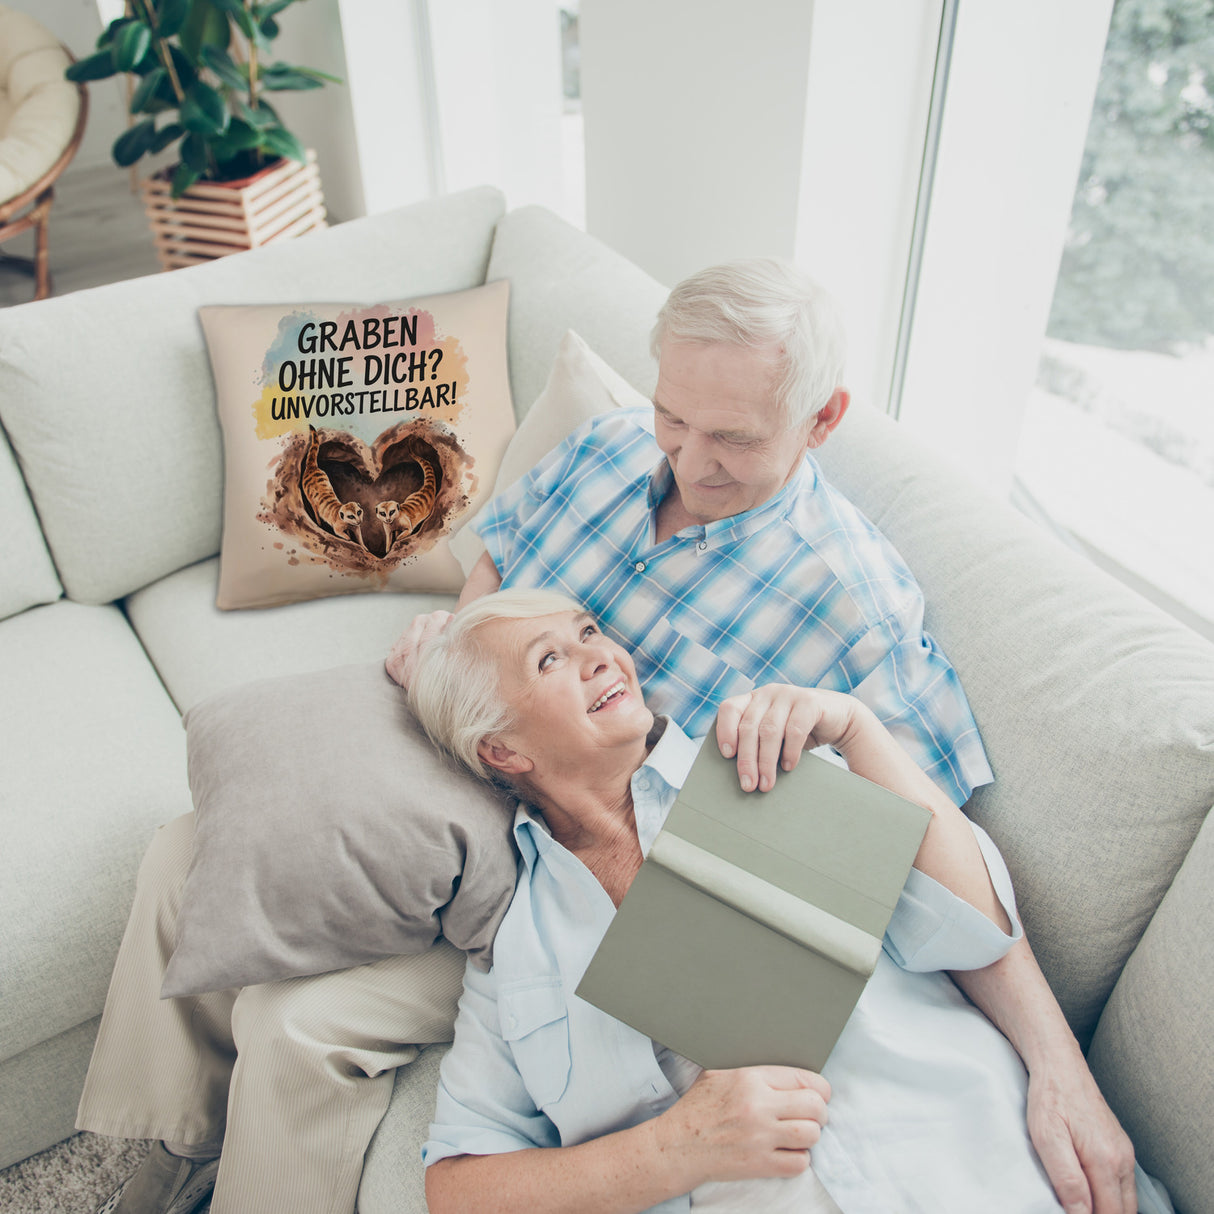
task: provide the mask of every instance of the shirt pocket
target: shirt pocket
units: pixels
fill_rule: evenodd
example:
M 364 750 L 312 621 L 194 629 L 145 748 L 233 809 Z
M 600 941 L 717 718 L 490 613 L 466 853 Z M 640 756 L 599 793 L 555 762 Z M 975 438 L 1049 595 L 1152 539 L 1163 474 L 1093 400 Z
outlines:
M 498 992 L 502 1035 L 510 1047 L 523 1082 L 538 1108 L 544 1109 L 560 1100 L 568 1087 L 571 1066 L 568 1009 L 559 977 L 512 984 Z
M 646 690 L 646 701 L 654 711 L 667 713 L 679 719 L 680 707 L 702 701 L 708 706 L 703 710 L 715 714 L 715 706 L 728 697 L 750 691 L 754 686 L 754 680 L 672 625 L 668 618 L 658 618 L 637 649 L 648 659 L 649 668 L 640 679 Z M 692 728 L 687 731 L 693 735 L 706 732 L 706 728 Z

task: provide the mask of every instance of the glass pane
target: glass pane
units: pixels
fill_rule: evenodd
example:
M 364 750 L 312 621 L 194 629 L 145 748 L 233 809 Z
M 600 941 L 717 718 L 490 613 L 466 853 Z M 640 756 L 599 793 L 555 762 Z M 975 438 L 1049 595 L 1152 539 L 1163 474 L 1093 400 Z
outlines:
M 1035 503 L 1098 560 L 1200 630 L 1214 636 L 1214 98 L 1214 2 L 1210 0 L 1116 0 L 1047 335 L 1018 453 L 1017 477 Z

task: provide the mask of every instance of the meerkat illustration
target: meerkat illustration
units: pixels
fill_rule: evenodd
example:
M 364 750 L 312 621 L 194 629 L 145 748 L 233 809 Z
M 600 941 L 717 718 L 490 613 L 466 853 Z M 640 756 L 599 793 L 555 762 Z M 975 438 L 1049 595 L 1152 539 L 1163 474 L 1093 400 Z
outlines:
M 374 511 L 376 517 L 381 523 L 385 536 L 385 554 L 391 548 L 393 540 L 393 533 L 399 518 L 399 504 L 393 500 L 383 500 L 376 505 Z
M 418 456 L 415 460 L 422 470 L 423 480 L 421 487 L 399 504 L 399 521 L 402 535 L 414 533 L 430 516 L 434 510 L 437 491 L 437 484 L 433 467 L 427 459 Z
M 356 502 L 340 502 L 327 475 L 318 465 L 319 437 L 315 427 L 309 425 L 310 437 L 301 484 L 303 494 L 318 519 L 328 526 L 338 537 L 349 540 L 352 532 L 354 539 L 361 547 L 366 547 L 361 535 L 362 507 Z

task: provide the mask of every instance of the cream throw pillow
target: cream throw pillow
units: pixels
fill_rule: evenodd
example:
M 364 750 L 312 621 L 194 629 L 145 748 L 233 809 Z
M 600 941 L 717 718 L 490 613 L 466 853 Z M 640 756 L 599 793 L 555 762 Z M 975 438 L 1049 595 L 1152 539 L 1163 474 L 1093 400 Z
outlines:
M 464 579 L 446 540 L 455 524 L 489 498 L 503 453 L 515 427 L 505 350 L 508 284 L 503 281 L 460 292 L 374 306 L 319 304 L 201 307 L 199 313 L 210 354 L 225 451 L 224 523 L 217 605 L 222 608 L 262 607 L 329 595 L 367 591 L 458 592 Z
M 651 404 L 648 400 L 616 372 L 573 330 L 568 330 L 562 340 L 543 391 L 518 427 L 503 456 L 493 491 L 493 497 L 518 480 L 573 431 L 592 418 L 615 408 Z M 450 542 L 450 548 L 467 575 L 485 551 L 483 543 L 468 525 L 469 515 Z

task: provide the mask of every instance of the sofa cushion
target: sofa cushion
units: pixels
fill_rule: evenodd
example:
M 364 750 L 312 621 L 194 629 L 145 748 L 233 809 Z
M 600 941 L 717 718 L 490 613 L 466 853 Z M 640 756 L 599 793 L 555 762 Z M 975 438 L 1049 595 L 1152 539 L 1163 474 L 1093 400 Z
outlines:
M 33 606 L 53 602 L 61 596 L 62 590 L 19 469 L 6 439 L 0 432 L 0 519 L 4 520 L 0 532 L 0 566 L 5 572 L 0 581 L 0 620 Z
M 501 194 L 487 187 L 427 202 L 203 265 L 14 307 L 0 311 L 0 414 L 20 461 L 68 596 L 92 604 L 111 601 L 219 550 L 223 473 L 220 433 L 206 351 L 196 312 L 201 304 L 282 303 L 318 299 L 379 301 L 459 290 L 483 283 L 494 224 L 504 210 Z
M 449 531 L 488 498 L 503 452 L 515 428 L 507 371 L 506 324 L 509 284 L 501 281 L 459 292 L 373 306 L 334 304 L 205 307 L 199 311 L 214 371 L 225 450 L 224 524 L 218 605 L 224 608 L 272 606 L 321 596 L 390 589 L 458 593 L 464 577 L 448 546 Z
M 1013 876 L 1028 936 L 1080 1040 L 1087 1042 L 1113 985 L 1178 869 L 1214 797 L 1214 647 L 1154 608 L 976 486 L 882 415 L 856 407 L 819 453 L 825 475 L 860 507 L 897 547 L 923 586 L 927 627 L 952 659 L 968 695 L 995 773 L 995 782 L 977 791 L 967 808 L 1002 848 Z
M 0 969 L 5 997 L 0 1003 L 0 1057 L 11 1057 L 100 1013 L 130 906 L 136 869 L 155 827 L 191 808 L 185 773 L 185 740 L 178 715 L 120 611 L 113 607 L 89 607 L 62 601 L 9 618 L 0 629 L 0 667 L 4 672 L 5 695 L 0 698 L 0 735 L 4 740 L 4 790 L 0 826 L 9 865 L 20 877 L 0 882 Z
M 161 989 L 165 996 L 186 995 L 326 972 L 428 949 L 440 934 L 487 966 L 494 935 L 513 894 L 517 859 L 511 841 L 514 801 L 448 761 L 432 746 L 380 661 L 258 681 L 210 697 L 187 712 L 189 779 L 196 812 L 193 853 L 177 921 L 177 940 Z
M 404 628 L 417 613 L 454 608 L 455 596 L 384 594 L 328 598 L 284 606 L 270 611 L 223 612 L 215 607 L 219 561 L 213 559 L 188 567 L 132 595 L 123 603 L 133 626 L 173 700 L 183 713 L 206 697 L 253 680 L 359 662 L 382 661 Z
M 1214 1207 L 1214 1056 L 1214 1040 L 1210 1033 L 1210 1012 L 1214 999 L 1214 813 L 1208 815 L 1192 848 L 1115 987 L 1096 1030 L 1089 1057 L 1093 1072 L 1111 1105 L 1134 1142 L 1141 1163 L 1151 1173 L 1165 1178 L 1178 1209 L 1196 1211 Z
M 497 226 L 488 273 L 489 279 L 506 278 L 512 283 L 509 335 L 512 393 L 520 421 L 542 391 L 564 332 L 571 328 L 643 395 L 650 396 L 656 381 L 656 364 L 649 354 L 649 333 L 668 290 L 619 254 L 544 209 L 532 206 L 511 211 Z
M 428 1214 L 424 1193 L 424 1168 L 421 1161 L 421 1148 L 429 1136 L 429 1127 L 434 1115 L 441 1062 L 451 1048 L 447 1044 L 437 1044 L 423 1049 L 415 1061 L 397 1070 L 391 1102 L 372 1140 L 366 1155 L 357 1201 L 359 1214 Z

